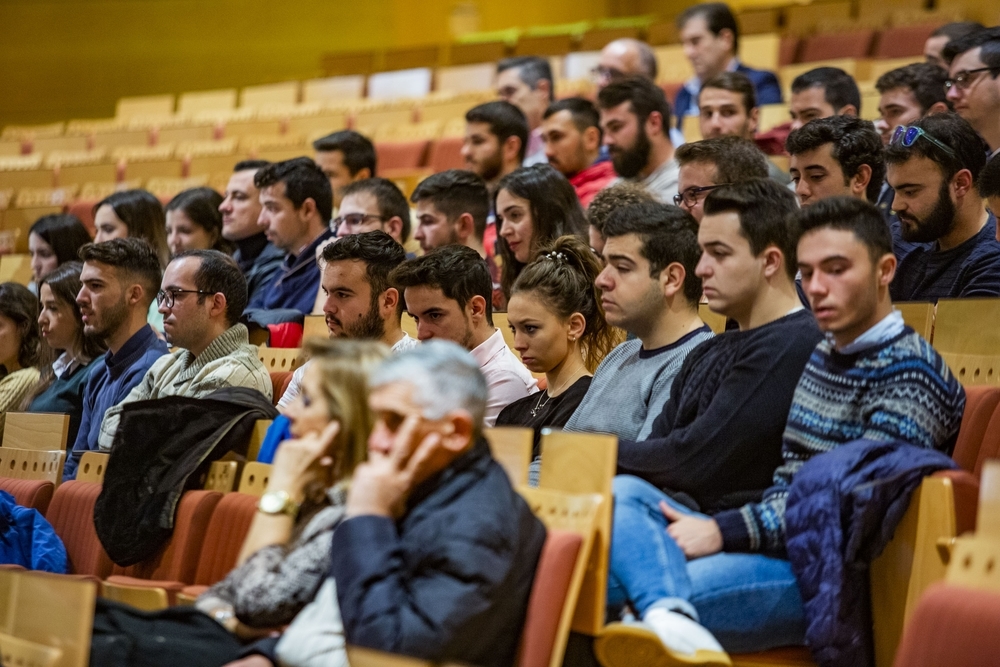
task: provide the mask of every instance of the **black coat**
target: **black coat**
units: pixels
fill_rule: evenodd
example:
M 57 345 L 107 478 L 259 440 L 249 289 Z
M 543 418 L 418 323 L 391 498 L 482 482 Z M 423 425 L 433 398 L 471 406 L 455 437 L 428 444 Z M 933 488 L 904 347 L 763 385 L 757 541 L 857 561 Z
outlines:
M 239 387 L 221 389 L 203 398 L 193 398 L 177 396 L 135 402 L 125 405 L 115 436 L 101 494 L 96 501 L 94 516 L 96 532 L 110 558 L 120 566 L 127 566 L 155 556 L 172 534 L 176 509 L 183 492 L 197 487 L 211 463 L 231 451 L 245 455 L 256 420 L 274 418 L 278 413 L 264 395 L 252 389 Z

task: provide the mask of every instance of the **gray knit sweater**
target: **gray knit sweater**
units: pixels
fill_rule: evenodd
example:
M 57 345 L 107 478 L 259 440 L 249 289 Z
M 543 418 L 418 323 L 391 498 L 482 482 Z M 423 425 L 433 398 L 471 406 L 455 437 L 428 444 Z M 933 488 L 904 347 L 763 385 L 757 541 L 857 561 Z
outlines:
M 268 398 L 272 398 L 272 387 L 269 374 L 257 356 L 257 348 L 249 344 L 247 328 L 242 324 L 237 324 L 220 334 L 197 358 L 188 350 L 180 349 L 171 354 L 161 356 L 152 366 L 143 379 L 119 404 L 107 410 L 102 421 L 98 444 L 102 451 L 110 451 L 124 405 L 130 402 L 173 396 L 201 398 L 219 389 L 231 387 L 244 387 L 258 390 Z

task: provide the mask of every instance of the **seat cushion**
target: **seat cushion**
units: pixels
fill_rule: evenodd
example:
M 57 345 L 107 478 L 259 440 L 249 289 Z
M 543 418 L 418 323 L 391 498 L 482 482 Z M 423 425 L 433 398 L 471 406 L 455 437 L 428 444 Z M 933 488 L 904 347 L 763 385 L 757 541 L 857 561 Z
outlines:
M 111 574 L 112 562 L 104 550 L 94 528 L 94 506 L 102 488 L 100 484 L 76 481 L 63 482 L 55 491 L 46 516 L 63 542 L 67 552 L 71 573 L 96 576 L 102 580 Z
M 242 493 L 230 493 L 225 495 L 216 507 L 211 520 L 193 583 L 200 585 L 211 585 L 221 580 L 235 567 L 238 556 L 251 523 L 256 513 L 258 497 Z
M 959 587 L 938 583 L 927 588 L 906 628 L 894 663 L 895 667 L 951 667 L 957 665 L 994 665 L 1000 652 L 1000 593 Z
M 569 589 L 577 556 L 582 545 L 582 538 L 578 533 L 558 530 L 549 530 L 538 563 L 528 605 L 517 665 L 521 667 L 547 667 L 556 639 L 565 599 Z
M 970 386 L 965 388 L 966 394 L 966 405 L 957 441 L 954 449 L 953 458 L 962 469 L 978 474 L 978 463 L 982 446 L 992 419 L 1000 403 L 1000 387 L 990 386 Z M 992 433 L 991 438 L 1000 439 L 1000 433 Z
M 0 489 L 9 493 L 14 497 L 16 503 L 24 507 L 36 509 L 44 515 L 47 511 L 53 495 L 55 486 L 51 482 L 44 480 L 31 480 L 0 478 Z

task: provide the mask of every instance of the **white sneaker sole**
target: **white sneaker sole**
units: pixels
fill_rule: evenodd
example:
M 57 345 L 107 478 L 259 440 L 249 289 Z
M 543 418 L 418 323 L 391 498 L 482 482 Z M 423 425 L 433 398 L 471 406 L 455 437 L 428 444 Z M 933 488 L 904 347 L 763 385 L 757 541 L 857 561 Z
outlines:
M 732 667 L 732 663 L 728 655 L 723 652 L 699 650 L 693 655 L 679 654 L 667 648 L 654 632 L 639 625 L 615 623 L 605 627 L 595 639 L 594 650 L 597 658 L 602 667 Z

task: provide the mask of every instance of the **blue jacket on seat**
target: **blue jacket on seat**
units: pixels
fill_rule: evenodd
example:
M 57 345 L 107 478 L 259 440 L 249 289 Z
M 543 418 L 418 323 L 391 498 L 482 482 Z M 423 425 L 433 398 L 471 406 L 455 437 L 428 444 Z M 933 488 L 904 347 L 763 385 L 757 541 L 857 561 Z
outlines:
M 869 566 L 891 540 L 897 525 L 909 507 L 911 495 L 920 485 L 923 478 L 939 470 L 957 468 L 956 464 L 944 453 L 898 441 L 884 442 L 857 440 L 812 458 L 802 466 L 792 481 L 785 511 L 788 556 L 802 596 L 807 624 L 806 640 L 819 667 L 868 667 L 874 664 L 869 578 Z
M 783 102 L 782 90 L 777 78 L 773 72 L 753 69 L 742 64 L 738 64 L 736 71 L 747 76 L 754 86 L 758 105 L 777 104 Z M 683 123 L 683 117 L 687 115 L 695 96 L 688 89 L 686 85 L 681 87 L 676 96 L 673 110 L 676 116 L 676 127 L 681 130 Z
M 13 496 L 5 491 L 0 491 L 0 564 L 21 566 L 27 569 L 44 571 L 62 574 L 67 573 L 67 554 L 63 544 L 51 525 L 37 510 L 17 505 Z

